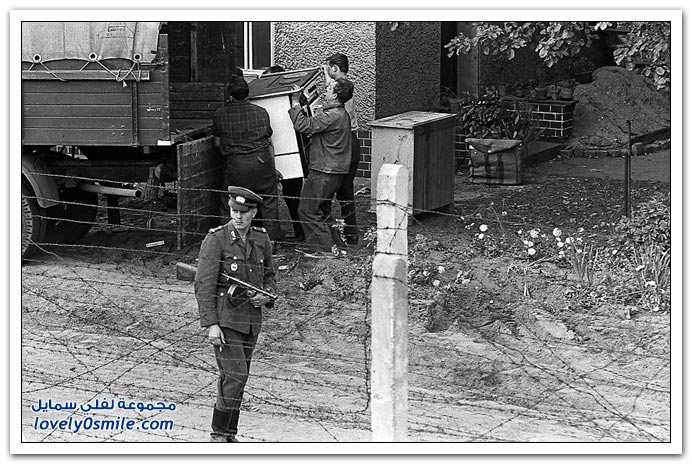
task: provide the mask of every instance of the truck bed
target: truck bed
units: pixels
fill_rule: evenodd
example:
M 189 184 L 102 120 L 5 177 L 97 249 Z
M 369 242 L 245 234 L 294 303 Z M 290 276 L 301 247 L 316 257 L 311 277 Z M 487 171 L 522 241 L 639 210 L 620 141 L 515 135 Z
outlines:
M 40 146 L 55 145 L 128 147 L 167 146 L 194 138 L 209 132 L 214 111 L 224 104 L 223 83 L 169 83 L 167 35 L 160 35 L 158 53 L 161 59 L 142 67 L 140 72 L 120 73 L 87 68 L 76 68 L 77 64 L 66 61 L 51 63 L 52 71 L 34 66 L 22 70 L 22 141 L 24 145 Z

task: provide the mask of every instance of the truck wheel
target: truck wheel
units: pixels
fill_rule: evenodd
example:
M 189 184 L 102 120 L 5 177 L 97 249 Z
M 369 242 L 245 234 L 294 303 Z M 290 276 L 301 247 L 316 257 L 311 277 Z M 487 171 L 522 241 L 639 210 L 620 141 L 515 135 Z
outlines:
M 39 206 L 32 188 L 28 183 L 22 181 L 21 188 L 22 221 L 21 225 L 22 239 L 22 259 L 23 261 L 35 253 L 37 249 L 36 244 L 41 242 L 44 238 L 47 224 L 46 213 L 44 209 Z
M 98 195 L 95 193 L 82 191 L 77 188 L 65 188 L 60 191 L 60 204 L 50 208 L 47 211 L 49 215 L 53 219 L 49 222 L 44 241 L 47 243 L 75 243 L 89 232 L 96 218 L 97 213 Z

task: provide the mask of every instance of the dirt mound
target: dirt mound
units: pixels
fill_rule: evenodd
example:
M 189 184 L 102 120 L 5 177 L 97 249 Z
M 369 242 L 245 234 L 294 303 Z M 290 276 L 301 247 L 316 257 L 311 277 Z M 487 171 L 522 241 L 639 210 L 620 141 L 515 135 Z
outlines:
M 620 146 L 627 142 L 627 120 L 632 121 L 632 136 L 648 133 L 671 126 L 671 118 L 670 93 L 658 91 L 640 75 L 615 66 L 599 68 L 593 72 L 593 82 L 577 86 L 574 92 L 574 99 L 578 101 L 575 108 L 573 133 L 569 142 L 569 146 Z

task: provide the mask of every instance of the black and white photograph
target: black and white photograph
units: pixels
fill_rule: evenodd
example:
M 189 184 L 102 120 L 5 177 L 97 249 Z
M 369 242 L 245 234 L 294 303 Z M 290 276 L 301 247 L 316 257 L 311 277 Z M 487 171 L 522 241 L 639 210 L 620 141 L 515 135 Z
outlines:
M 10 454 L 682 454 L 682 154 L 682 10 L 184 10 L 9 10 L 9 331 Z

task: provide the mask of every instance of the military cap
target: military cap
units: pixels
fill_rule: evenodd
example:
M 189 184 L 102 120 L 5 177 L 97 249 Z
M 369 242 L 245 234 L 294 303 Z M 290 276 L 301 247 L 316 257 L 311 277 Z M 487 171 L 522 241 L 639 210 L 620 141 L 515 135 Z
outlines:
M 242 187 L 232 186 L 228 186 L 229 198 L 229 204 L 232 209 L 239 211 L 248 211 L 252 208 L 256 208 L 262 201 L 262 197 L 248 189 Z

